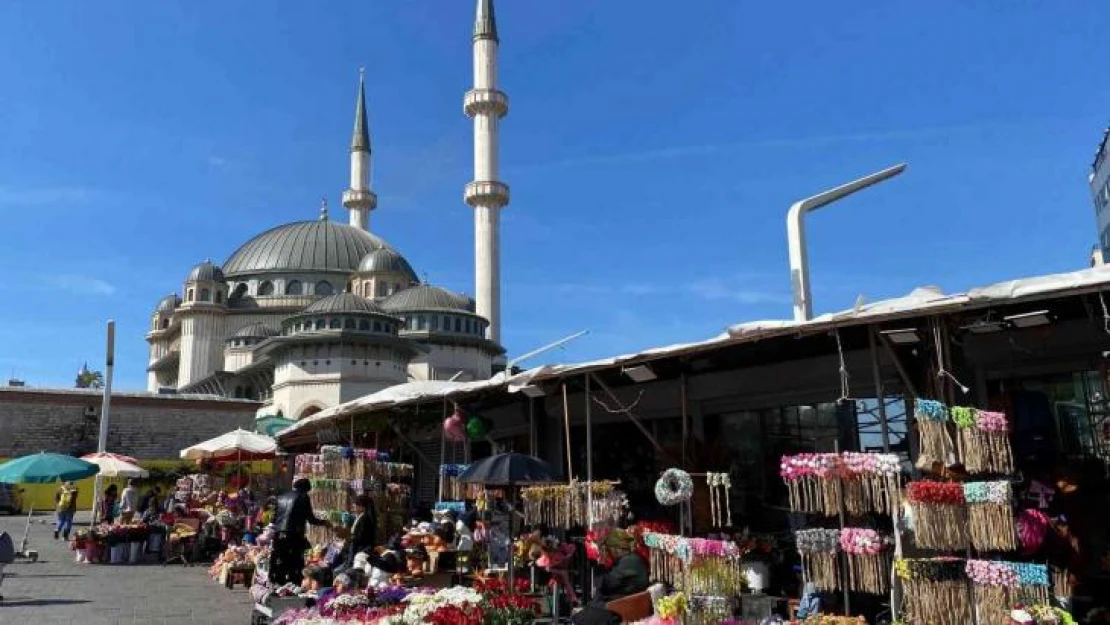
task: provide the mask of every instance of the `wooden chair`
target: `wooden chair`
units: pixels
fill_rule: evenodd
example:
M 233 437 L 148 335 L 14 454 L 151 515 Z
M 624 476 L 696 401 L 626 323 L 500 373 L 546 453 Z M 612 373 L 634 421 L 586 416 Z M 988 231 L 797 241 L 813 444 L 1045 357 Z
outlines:
M 608 603 L 607 609 L 619 615 L 624 623 L 639 621 L 649 617 L 655 612 L 650 593 L 646 591 L 632 595 L 626 596 Z

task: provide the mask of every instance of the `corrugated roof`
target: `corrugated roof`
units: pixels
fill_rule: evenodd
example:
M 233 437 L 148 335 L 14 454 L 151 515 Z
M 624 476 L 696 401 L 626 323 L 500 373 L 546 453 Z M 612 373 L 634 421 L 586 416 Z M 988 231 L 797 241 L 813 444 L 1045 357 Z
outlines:
M 311 424 L 358 412 L 365 412 L 450 397 L 459 398 L 468 394 L 503 386 L 511 392 L 532 383 L 618 366 L 625 366 L 658 359 L 708 351 L 726 346 L 762 340 L 782 335 L 826 331 L 832 328 L 858 324 L 873 323 L 907 317 L 955 312 L 964 309 L 984 308 L 994 305 L 1099 291 L 1110 288 L 1110 264 L 1072 272 L 1012 280 L 972 289 L 964 293 L 947 295 L 935 287 L 918 288 L 906 296 L 880 301 L 843 311 L 825 314 L 808 321 L 770 320 L 747 322 L 730 326 L 726 332 L 704 341 L 676 344 L 648 349 L 634 353 L 571 364 L 542 365 L 510 377 L 500 374 L 488 380 L 462 383 L 440 383 L 436 387 L 412 386 L 395 394 L 389 389 L 344 403 L 301 420 L 280 434 L 286 435 Z
M 386 310 L 392 312 L 427 311 L 474 312 L 475 306 L 473 300 L 463 295 L 454 293 L 441 288 L 429 285 L 418 285 L 398 292 L 382 301 L 382 307 Z

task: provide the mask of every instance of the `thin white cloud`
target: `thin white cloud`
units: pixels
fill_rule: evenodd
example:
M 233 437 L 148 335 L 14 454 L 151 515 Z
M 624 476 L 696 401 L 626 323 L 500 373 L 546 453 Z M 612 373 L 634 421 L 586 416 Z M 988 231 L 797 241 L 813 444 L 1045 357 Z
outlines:
M 111 296 L 118 292 L 115 286 L 102 279 L 72 274 L 60 274 L 47 277 L 47 280 L 52 286 L 76 295 Z
M 0 186 L 0 208 L 10 207 L 14 208 L 32 206 L 45 206 L 57 204 L 73 205 L 86 203 L 96 196 L 97 192 L 93 189 L 78 187 L 57 187 L 19 188 L 7 186 Z
M 772 290 L 753 288 L 742 281 L 731 281 L 716 277 L 708 277 L 696 281 L 690 285 L 690 293 L 708 301 L 731 301 L 743 304 L 789 303 L 790 299 L 789 295 L 784 292 Z

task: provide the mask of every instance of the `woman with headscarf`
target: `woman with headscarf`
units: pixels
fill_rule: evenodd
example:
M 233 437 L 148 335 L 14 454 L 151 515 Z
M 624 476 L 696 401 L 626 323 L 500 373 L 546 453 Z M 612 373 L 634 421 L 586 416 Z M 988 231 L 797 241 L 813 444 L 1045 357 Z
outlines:
M 627 596 L 646 591 L 650 584 L 648 567 L 643 558 L 635 552 L 635 538 L 631 533 L 620 529 L 614 529 L 608 533 L 602 545 L 603 549 L 607 550 L 612 566 L 598 581 L 598 596 L 604 601 L 609 602 Z

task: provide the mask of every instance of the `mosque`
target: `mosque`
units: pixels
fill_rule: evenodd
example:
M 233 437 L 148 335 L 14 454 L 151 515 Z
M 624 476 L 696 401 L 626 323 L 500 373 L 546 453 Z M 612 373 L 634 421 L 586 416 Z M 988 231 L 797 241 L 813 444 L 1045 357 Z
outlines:
M 266 411 L 297 420 L 327 407 L 412 380 L 472 380 L 488 378 L 504 357 L 500 341 L 499 211 L 508 204 L 509 191 L 498 172 L 498 127 L 508 110 L 508 97 L 497 86 L 498 37 L 493 0 L 478 0 L 472 40 L 474 84 L 464 97 L 463 110 L 474 126 L 474 176 L 462 195 L 475 217 L 475 299 L 423 283 L 401 252 L 371 231 L 369 217 L 377 207 L 377 197 L 370 184 L 371 150 L 364 82 L 360 79 L 350 151 L 350 185 L 341 198 L 350 219 L 345 223 L 330 219 L 325 202 L 317 220 L 282 224 L 255 236 L 234 251 L 222 265 L 206 260 L 188 271 L 180 294 L 169 294 L 157 302 L 146 339 L 149 344 L 148 391 L 201 394 L 262 401 Z

